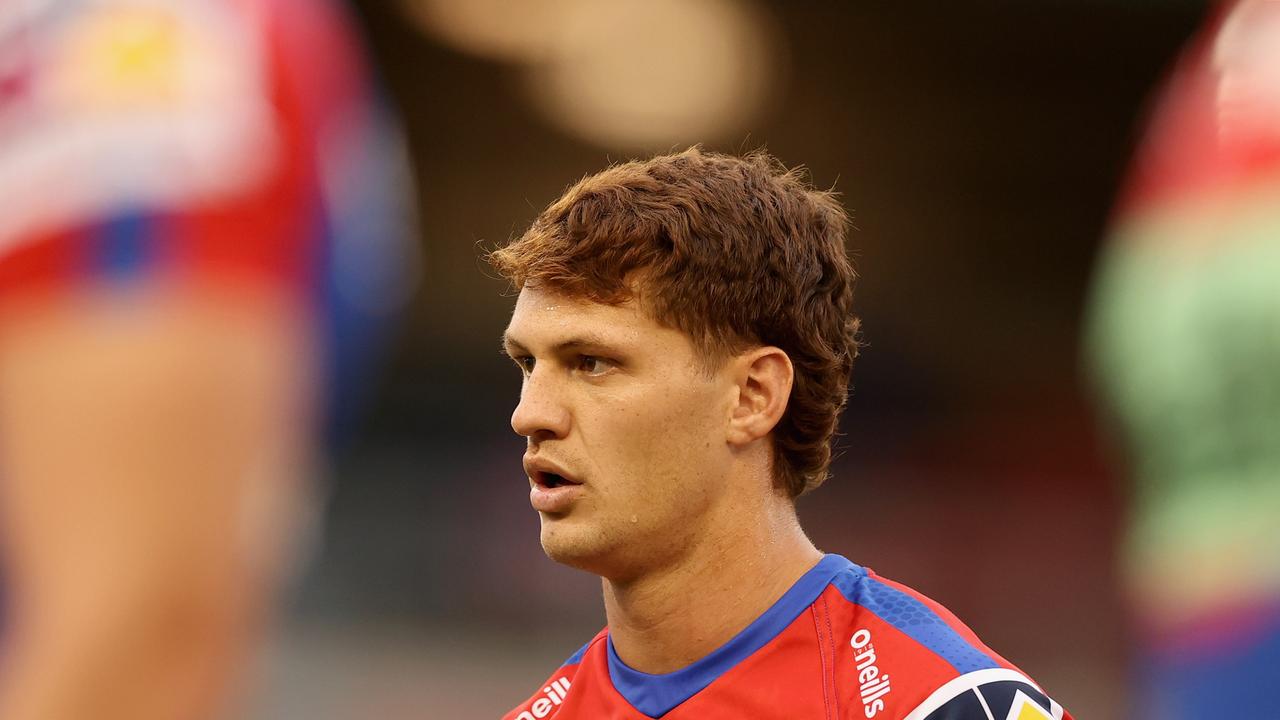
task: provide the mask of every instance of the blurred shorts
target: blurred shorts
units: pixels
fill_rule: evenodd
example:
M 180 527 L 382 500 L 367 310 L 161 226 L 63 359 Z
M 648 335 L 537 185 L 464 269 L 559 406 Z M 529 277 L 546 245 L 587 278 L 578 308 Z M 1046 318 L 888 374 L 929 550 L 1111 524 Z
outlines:
M 152 284 L 265 287 L 293 295 L 315 321 L 328 375 L 325 390 L 332 427 L 344 425 L 362 381 L 414 285 L 417 262 L 408 209 L 408 171 L 399 127 L 378 97 L 353 22 L 335 3 L 320 0 L 82 0 L 77 2 L 33 0 L 0 9 L 0 301 L 88 289 L 122 289 Z

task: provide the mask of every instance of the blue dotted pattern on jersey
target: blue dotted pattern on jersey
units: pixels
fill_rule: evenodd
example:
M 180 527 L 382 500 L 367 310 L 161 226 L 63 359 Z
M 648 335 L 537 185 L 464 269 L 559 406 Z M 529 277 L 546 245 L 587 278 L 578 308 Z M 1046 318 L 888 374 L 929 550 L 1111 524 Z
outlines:
M 868 575 L 841 572 L 832 582 L 846 599 L 865 608 L 944 659 L 962 674 L 979 670 L 1001 667 L 990 656 L 979 650 L 953 630 L 950 625 L 919 600 Z

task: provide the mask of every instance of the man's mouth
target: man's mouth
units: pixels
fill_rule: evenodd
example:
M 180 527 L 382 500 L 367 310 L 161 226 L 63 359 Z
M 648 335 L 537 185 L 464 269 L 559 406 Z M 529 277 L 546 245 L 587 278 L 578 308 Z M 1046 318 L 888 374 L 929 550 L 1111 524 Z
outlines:
M 579 485 L 579 483 L 558 473 L 538 471 L 534 473 L 532 480 L 539 486 L 550 489 L 570 485 Z
M 580 490 L 575 490 L 583 484 L 576 479 L 561 473 L 559 465 L 543 460 L 526 461 L 526 469 L 532 484 L 530 500 L 533 507 L 544 514 L 544 519 L 558 517 L 570 511 L 581 494 Z
M 567 474 L 563 467 L 549 458 L 527 455 L 523 459 L 524 468 L 532 486 L 531 490 L 536 509 L 545 510 L 561 507 L 571 497 L 576 495 L 572 488 L 583 485 L 582 480 Z M 553 497 L 561 499 L 552 502 Z

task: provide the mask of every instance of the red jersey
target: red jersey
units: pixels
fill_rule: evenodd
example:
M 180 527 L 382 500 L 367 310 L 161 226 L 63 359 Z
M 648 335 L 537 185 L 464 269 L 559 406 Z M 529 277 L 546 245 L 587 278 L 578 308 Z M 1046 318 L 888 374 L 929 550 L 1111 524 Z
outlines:
M 267 286 L 292 296 L 312 319 L 325 367 L 326 413 L 334 433 L 358 404 L 366 374 L 413 288 L 418 267 L 409 198 L 407 159 L 396 122 L 379 99 L 353 22 L 335 0 L 25 0 L 0 3 L 0 312 L 11 298 L 157 285 Z
M 800 720 L 1070 720 L 1071 716 L 1020 670 L 993 652 L 945 608 L 910 589 L 883 578 L 838 555 L 827 555 L 759 618 L 714 652 L 682 670 L 662 675 L 642 673 L 626 666 L 615 652 L 607 627 L 575 654 L 529 699 L 506 715 L 503 720 L 644 720 L 651 717 L 672 720 Z
M 389 269 L 401 267 L 408 223 L 394 226 L 401 200 L 394 133 L 373 98 L 362 53 L 350 22 L 330 0 L 99 0 L 93 2 L 25 1 L 0 5 L 0 296 L 31 288 L 59 290 L 106 282 L 251 279 L 297 291 L 310 301 L 330 282 L 349 295 L 379 295 L 398 280 Z M 355 297 L 354 304 L 377 304 L 382 300 Z

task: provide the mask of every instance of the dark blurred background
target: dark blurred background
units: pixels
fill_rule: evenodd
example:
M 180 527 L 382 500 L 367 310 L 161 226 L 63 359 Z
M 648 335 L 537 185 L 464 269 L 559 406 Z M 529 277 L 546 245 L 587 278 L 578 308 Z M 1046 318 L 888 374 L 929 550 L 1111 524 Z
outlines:
M 858 294 L 866 347 L 857 364 L 832 479 L 799 505 L 814 542 L 927 593 L 952 609 L 998 651 L 1031 673 L 1078 717 L 1106 720 L 1124 717 L 1127 621 L 1115 579 L 1113 550 L 1127 494 L 1095 433 L 1090 394 L 1080 369 L 1079 328 L 1092 263 L 1150 95 L 1207 6 L 1190 0 L 990 0 L 949 3 L 713 2 L 520 3 L 363 0 L 356 5 L 391 98 L 402 114 L 415 166 L 424 264 L 422 286 L 358 431 L 340 452 L 330 483 L 324 526 L 262 667 L 253 718 L 494 718 L 518 702 L 604 623 L 597 580 L 556 566 L 542 556 L 519 460 L 523 443 L 508 427 L 520 380 L 497 346 L 514 298 L 477 257 L 519 231 L 570 182 L 613 161 L 693 144 L 730 152 L 765 147 L 789 165 L 804 164 L 819 187 L 835 186 L 856 218 L 849 246 L 861 276 Z

